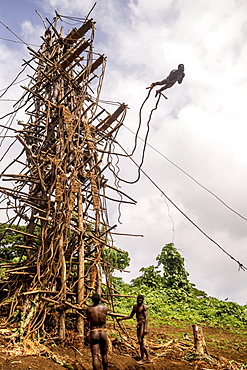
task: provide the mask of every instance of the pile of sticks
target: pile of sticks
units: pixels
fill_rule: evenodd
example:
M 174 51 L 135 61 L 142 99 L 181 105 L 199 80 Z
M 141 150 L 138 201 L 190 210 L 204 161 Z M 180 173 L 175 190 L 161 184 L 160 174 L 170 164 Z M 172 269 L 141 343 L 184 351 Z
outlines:
M 108 157 L 111 153 L 111 147 L 125 117 L 127 106 L 119 103 L 112 115 L 98 103 L 105 69 L 106 56 L 93 53 L 93 45 L 95 24 L 92 19 L 85 19 L 79 28 L 74 28 L 63 38 L 63 28 L 58 31 L 57 26 L 59 15 L 51 22 L 46 19 L 43 43 L 38 50 L 28 47 L 31 59 L 25 62 L 34 72 L 28 86 L 23 86 L 25 91 L 21 99 L 14 106 L 24 108 L 28 117 L 27 122 L 19 122 L 23 128 L 16 131 L 16 137 L 21 146 L 20 153 L 1 174 L 2 180 L 9 181 L 15 186 L 0 187 L 1 203 L 6 205 L 6 211 L 11 210 L 13 216 L 8 221 L 8 226 L 1 236 L 2 240 L 9 233 L 16 233 L 22 236 L 23 244 L 16 244 L 15 248 L 22 252 L 18 262 L 2 260 L 0 267 L 5 271 L 1 278 L 0 284 L 2 295 L 0 299 L 0 308 L 7 310 L 9 319 L 18 321 L 18 332 L 20 337 L 28 337 L 33 333 L 45 336 L 52 319 L 58 329 L 58 337 L 63 340 L 66 335 L 66 316 L 70 310 L 77 315 L 77 329 L 82 339 L 84 334 L 84 320 L 83 307 L 92 292 L 104 293 L 106 301 L 111 302 L 112 290 L 108 272 L 114 267 L 104 258 L 103 249 L 117 249 L 112 245 L 111 231 L 116 225 L 109 225 L 107 210 L 107 202 L 106 190 L 109 186 L 117 195 L 116 200 L 121 203 L 127 196 L 127 202 L 135 204 L 134 200 L 121 192 L 118 187 L 108 185 L 105 173 L 108 167 Z M 19 174 L 9 173 L 9 168 L 17 163 L 24 167 Z M 20 231 L 16 225 L 26 225 L 25 231 Z M 105 275 L 104 290 L 102 286 L 102 275 Z

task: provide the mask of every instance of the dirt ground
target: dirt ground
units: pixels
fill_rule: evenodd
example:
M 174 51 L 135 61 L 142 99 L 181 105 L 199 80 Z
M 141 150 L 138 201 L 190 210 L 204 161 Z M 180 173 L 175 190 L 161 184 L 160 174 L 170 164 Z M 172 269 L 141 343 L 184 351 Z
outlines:
M 241 335 L 215 328 L 203 327 L 204 336 L 207 346 L 208 354 L 204 356 L 200 356 L 196 354 L 193 348 L 193 336 L 191 326 L 177 327 L 155 323 L 149 325 L 149 332 L 146 338 L 146 343 L 153 363 L 138 364 L 138 347 L 135 336 L 135 330 L 133 325 L 124 325 L 124 332 L 119 332 L 108 324 L 109 349 L 109 370 L 129 370 L 133 369 L 162 370 L 208 370 L 212 369 L 233 370 L 241 370 L 247 367 L 247 333 L 243 332 Z M 0 370 L 61 370 L 66 368 L 73 370 L 88 370 L 92 369 L 90 351 L 88 346 L 80 346 L 74 334 L 69 333 L 67 341 L 62 345 L 52 340 L 41 343 L 37 341 L 25 340 L 22 345 L 15 343 L 11 337 L 11 331 L 4 329 L 0 329 Z

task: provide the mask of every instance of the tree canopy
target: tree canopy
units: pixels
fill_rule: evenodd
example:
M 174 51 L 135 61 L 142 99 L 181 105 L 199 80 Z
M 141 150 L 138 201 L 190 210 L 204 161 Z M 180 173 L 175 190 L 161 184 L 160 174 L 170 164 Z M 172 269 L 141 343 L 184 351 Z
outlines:
M 157 266 L 152 265 L 148 267 L 144 267 L 139 270 L 143 274 L 130 282 L 135 286 L 145 285 L 151 288 L 157 288 L 159 287 L 177 289 L 182 289 L 186 291 L 191 291 L 192 286 L 188 279 L 189 274 L 186 270 L 184 264 L 184 258 L 180 254 L 172 242 L 165 245 L 162 249 L 160 254 L 156 258 Z M 162 271 L 158 270 L 161 266 Z M 159 273 L 163 272 L 163 276 Z
M 160 254 L 156 258 L 158 265 L 163 267 L 163 274 L 164 282 L 167 287 L 176 288 L 182 288 L 186 290 L 190 289 L 191 285 L 188 279 L 189 273 L 185 269 L 184 263 L 184 259 L 175 247 L 173 243 L 170 243 L 165 245 L 162 249 Z

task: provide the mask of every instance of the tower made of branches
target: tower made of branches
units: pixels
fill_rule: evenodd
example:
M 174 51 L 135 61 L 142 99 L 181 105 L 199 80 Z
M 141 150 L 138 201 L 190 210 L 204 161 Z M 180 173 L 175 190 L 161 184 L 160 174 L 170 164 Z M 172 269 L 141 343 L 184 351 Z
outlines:
M 21 150 L 2 173 L 1 178 L 14 186 L 1 186 L 1 204 L 5 204 L 8 211 L 7 227 L 1 236 L 2 240 L 9 233 L 21 236 L 13 247 L 20 252 L 17 261 L 1 260 L 2 274 L 0 284 L 2 293 L 0 307 L 8 313 L 8 318 L 18 320 L 19 336 L 25 336 L 39 332 L 45 335 L 50 318 L 56 311 L 58 336 L 64 340 L 66 333 L 66 315 L 70 309 L 77 315 L 77 327 L 79 334 L 83 337 L 84 329 L 83 306 L 92 292 L 104 293 L 105 300 L 110 301 L 112 292 L 108 276 L 109 262 L 104 256 L 104 251 L 116 250 L 111 241 L 111 231 L 114 226 L 109 224 L 107 212 L 107 187 L 119 195 L 121 190 L 108 184 L 106 176 L 111 148 L 125 116 L 127 105 L 118 103 L 112 114 L 108 112 L 100 102 L 99 98 L 106 65 L 106 57 L 94 52 L 93 45 L 95 25 L 92 19 L 81 19 L 80 27 L 72 29 L 63 37 L 63 29 L 58 29 L 59 18 L 58 14 L 51 23 L 48 19 L 44 22 L 45 30 L 41 47 L 37 50 L 27 47 L 32 58 L 24 63 L 33 73 L 21 99 L 15 106 L 19 109 L 25 109 L 27 119 L 19 123 L 19 129 L 14 131 Z M 11 165 L 18 165 L 23 167 L 18 173 L 11 173 Z M 121 193 L 120 201 L 126 195 Z M 129 197 L 128 202 L 135 203 Z

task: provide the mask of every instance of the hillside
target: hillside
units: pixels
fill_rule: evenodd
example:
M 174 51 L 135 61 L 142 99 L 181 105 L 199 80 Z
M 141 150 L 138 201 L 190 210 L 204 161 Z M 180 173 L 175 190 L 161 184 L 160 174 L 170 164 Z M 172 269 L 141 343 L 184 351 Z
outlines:
M 110 315 L 107 321 L 107 329 L 109 341 L 109 369 L 116 370 L 126 370 L 143 368 L 161 370 L 184 369 L 207 370 L 220 369 L 242 370 L 247 368 L 247 306 L 241 306 L 234 302 L 222 301 L 208 295 L 203 291 L 197 289 L 188 279 L 188 274 L 184 268 L 183 259 L 171 243 L 163 248 L 161 254 L 157 256 L 158 266 L 150 266 L 139 271 L 143 274 L 127 285 L 121 278 L 112 277 L 112 287 L 115 293 L 112 302 L 112 309 L 116 312 L 129 315 L 136 300 L 137 295 L 141 293 L 145 297 L 144 302 L 147 307 L 149 321 L 148 326 L 148 333 L 145 339 L 153 363 L 138 364 L 139 356 L 139 348 L 136 337 L 136 327 L 135 320 L 130 320 L 119 323 L 112 320 Z M 75 313 L 73 309 L 67 310 L 66 327 L 66 340 L 58 342 L 57 326 L 50 322 L 50 326 L 45 327 L 45 339 L 41 339 L 43 328 L 39 332 L 33 333 L 33 341 L 25 338 L 20 345 L 19 339 L 22 334 L 22 322 L 21 317 L 17 315 L 10 321 L 4 321 L 8 313 L 3 305 L 1 314 L 0 329 L 0 369 L 9 370 L 57 370 L 67 368 L 73 370 L 87 370 L 92 369 L 90 350 L 88 344 L 82 347 L 79 343 L 76 327 Z M 207 348 L 207 355 L 201 357 L 195 352 L 192 328 L 193 324 L 202 325 Z M 164 265 L 162 277 L 158 269 L 160 264 Z M 104 299 L 105 293 L 103 289 L 102 294 L 103 303 L 108 304 Z M 128 257 L 126 261 L 121 259 L 122 264 L 128 263 Z M 86 304 L 91 304 L 90 299 Z
M 163 319 L 158 319 L 150 317 L 149 331 L 146 340 L 151 356 L 153 363 L 142 365 L 137 364 L 138 359 L 136 349 L 138 348 L 135 338 L 135 333 L 134 322 L 131 321 L 125 325 L 126 335 L 122 334 L 122 339 L 120 339 L 118 330 L 114 329 L 112 321 L 108 323 L 108 335 L 112 344 L 109 351 L 109 369 L 115 370 L 146 369 L 166 370 L 179 369 L 188 370 L 193 368 L 198 370 L 213 369 L 228 369 L 238 370 L 247 368 L 247 333 L 243 330 L 226 330 L 204 326 L 203 329 L 209 355 L 204 357 L 197 357 L 193 349 L 193 338 L 191 326 L 178 321 L 174 321 L 172 326 L 162 323 Z M 66 342 L 63 346 L 57 344 L 52 340 L 48 341 L 43 344 L 36 342 L 28 341 L 24 341 L 23 345 L 16 344 L 9 338 L 11 332 L 5 329 L 1 329 L 0 333 L 0 359 L 1 369 L 8 370 L 35 370 L 39 369 L 60 370 L 67 368 L 73 370 L 87 370 L 92 369 L 90 351 L 88 345 L 81 349 L 78 345 L 77 338 L 70 332 Z M 130 334 L 130 338 L 126 337 Z

